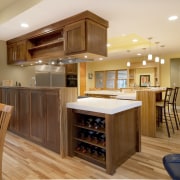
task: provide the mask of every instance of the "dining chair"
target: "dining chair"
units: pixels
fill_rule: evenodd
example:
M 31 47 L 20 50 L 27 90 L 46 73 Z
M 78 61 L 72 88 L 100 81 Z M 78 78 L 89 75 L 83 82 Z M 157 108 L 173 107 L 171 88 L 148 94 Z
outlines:
M 2 178 L 2 163 L 3 153 L 3 149 L 4 145 L 5 137 L 7 130 L 9 122 L 10 119 L 12 114 L 13 106 L 8 105 L 0 103 L 0 174 L 1 172 L 0 177 L 1 180 Z
M 180 154 L 168 154 L 164 156 L 162 160 L 163 162 L 163 164 L 170 177 L 174 180 L 180 180 Z
M 173 132 L 174 134 L 174 129 L 172 121 L 172 118 L 170 112 L 170 108 L 169 104 L 171 101 L 172 96 L 173 88 L 166 88 L 166 90 L 164 100 L 160 101 L 158 101 L 156 102 L 157 114 L 158 117 L 157 118 L 158 124 L 161 123 L 165 122 L 168 135 L 168 137 L 170 137 L 169 122 L 170 122 Z

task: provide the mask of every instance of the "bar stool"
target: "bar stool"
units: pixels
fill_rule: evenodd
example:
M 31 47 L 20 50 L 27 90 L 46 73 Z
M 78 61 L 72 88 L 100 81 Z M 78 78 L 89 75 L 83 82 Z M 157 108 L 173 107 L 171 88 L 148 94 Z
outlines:
M 168 137 L 170 137 L 169 122 L 170 122 L 173 132 L 174 134 L 174 129 L 171 117 L 170 111 L 170 107 L 169 105 L 171 101 L 172 96 L 173 88 L 166 88 L 166 90 L 164 100 L 156 102 L 157 113 L 158 119 L 157 118 L 158 123 L 162 123 L 165 122 L 168 135 Z
M 173 97 L 171 101 L 170 100 L 169 105 L 171 105 L 172 109 L 171 118 L 172 116 L 175 120 L 176 126 L 178 131 L 180 123 L 180 122 L 177 110 L 177 105 L 176 107 L 177 101 L 176 103 L 179 89 L 179 87 L 175 87 L 173 91 Z

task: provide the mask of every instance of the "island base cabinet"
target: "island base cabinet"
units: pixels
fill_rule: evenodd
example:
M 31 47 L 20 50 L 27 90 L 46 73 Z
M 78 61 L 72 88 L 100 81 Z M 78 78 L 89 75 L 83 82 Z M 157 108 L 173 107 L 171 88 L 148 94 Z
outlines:
M 131 156 L 136 152 L 141 152 L 140 127 L 140 112 L 139 108 L 135 108 L 114 114 L 113 115 L 101 113 L 87 111 L 68 108 L 68 155 L 71 156 L 78 156 L 78 157 L 105 168 L 107 173 L 113 175 L 116 169 L 116 168 L 124 162 Z

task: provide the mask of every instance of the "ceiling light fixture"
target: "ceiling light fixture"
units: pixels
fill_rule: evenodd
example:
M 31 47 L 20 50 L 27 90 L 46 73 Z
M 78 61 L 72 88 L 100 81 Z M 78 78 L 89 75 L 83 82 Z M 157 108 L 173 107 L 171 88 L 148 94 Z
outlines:
M 160 64 L 165 64 L 165 60 L 163 59 L 161 59 Z
M 139 41 L 137 40 L 139 39 L 133 39 L 132 42 L 134 42 L 134 43 Z
M 167 19 L 170 21 L 174 21 L 178 19 L 178 16 L 174 15 L 172 16 L 171 16 Z
M 21 23 L 21 27 L 26 28 L 28 28 L 30 26 L 26 23 Z
M 143 60 L 142 63 L 143 66 L 146 65 L 146 60 Z
M 131 64 L 128 60 L 127 65 L 129 68 L 131 65 Z
M 159 62 L 160 59 L 158 55 L 157 56 L 158 52 L 158 46 L 159 42 L 155 42 L 157 50 L 157 53 L 155 57 L 155 62 Z
M 152 60 L 151 45 L 151 43 L 152 37 L 147 38 L 149 39 L 149 47 L 150 51 L 148 55 L 148 60 Z

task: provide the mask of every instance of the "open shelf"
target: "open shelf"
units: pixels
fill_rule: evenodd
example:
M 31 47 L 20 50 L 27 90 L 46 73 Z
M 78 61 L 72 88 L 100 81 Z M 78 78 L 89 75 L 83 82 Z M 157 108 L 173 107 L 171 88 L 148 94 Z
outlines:
M 43 44 L 36 46 L 33 47 L 28 49 L 28 51 L 32 51 L 45 48 L 53 46 L 58 46 L 62 44 L 63 44 L 64 40 L 63 42 L 63 38 L 62 40 L 59 40 L 44 44 Z
M 83 153 L 78 151 L 74 151 L 74 152 L 76 155 L 77 156 L 88 161 L 96 164 L 104 168 L 106 168 L 106 161 L 101 158 L 100 158 L 93 156 L 89 153 Z

